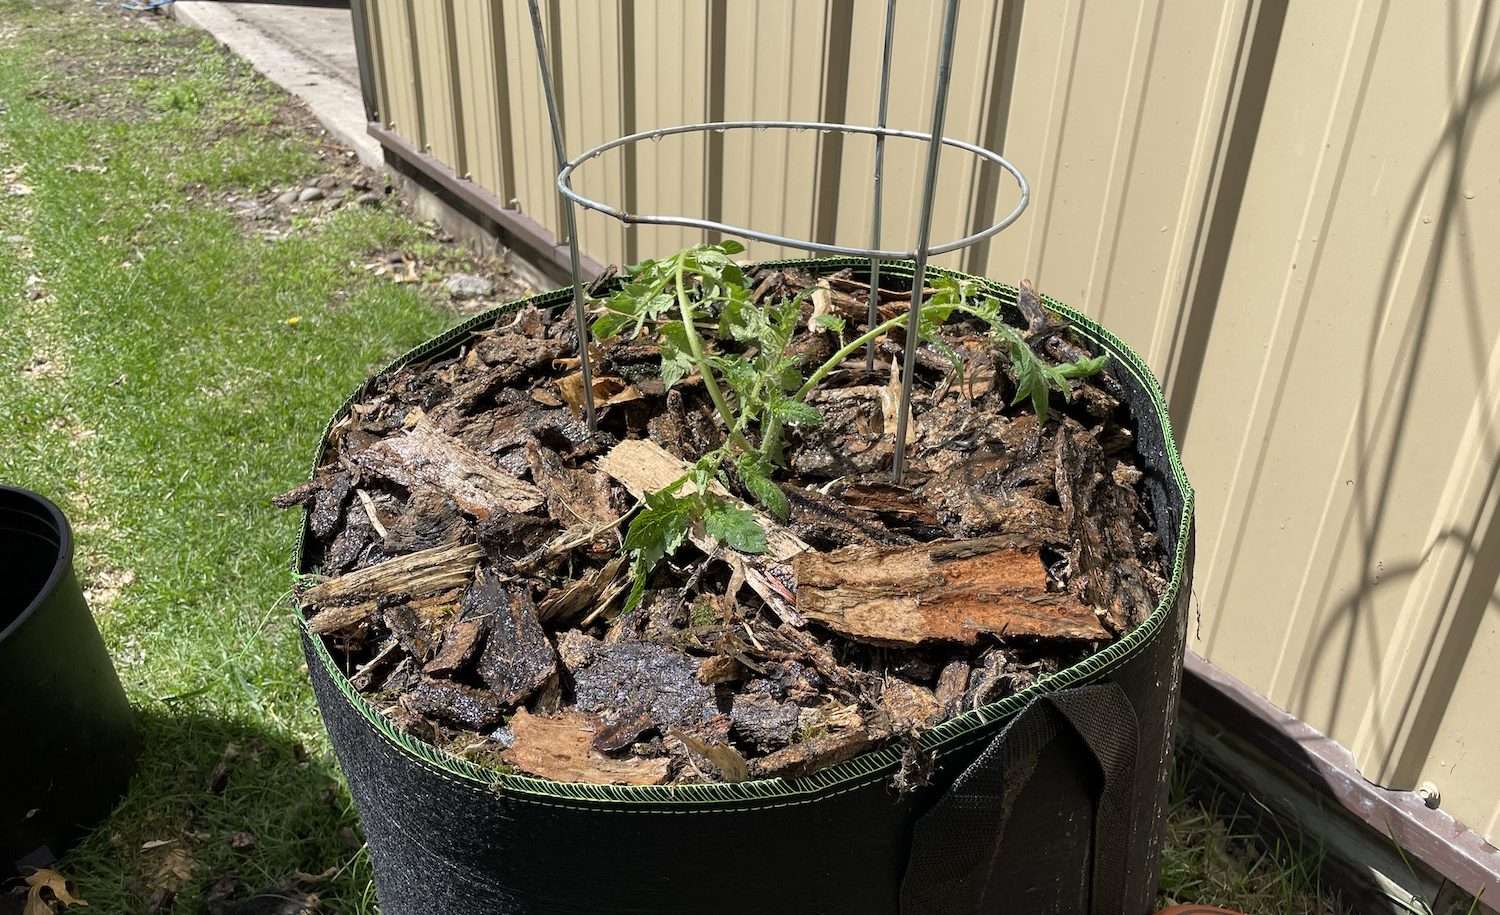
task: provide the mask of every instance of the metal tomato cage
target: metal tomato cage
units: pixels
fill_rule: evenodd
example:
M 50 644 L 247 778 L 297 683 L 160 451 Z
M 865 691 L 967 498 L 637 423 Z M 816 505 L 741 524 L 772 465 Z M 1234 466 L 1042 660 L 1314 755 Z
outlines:
M 564 201 L 564 227 L 568 237 L 575 320 L 583 385 L 584 413 L 591 431 L 596 422 L 591 369 L 587 356 L 589 335 L 575 211 L 577 205 L 612 217 L 625 224 L 666 225 L 699 228 L 822 254 L 867 257 L 870 263 L 869 327 L 877 326 L 880 263 L 884 260 L 913 260 L 913 288 L 903 348 L 901 386 L 893 462 L 893 479 L 899 484 L 904 475 L 906 434 L 910 411 L 921 302 L 929 256 L 961 250 L 1000 232 L 1019 217 L 1029 202 L 1029 185 L 1019 170 L 999 154 L 976 145 L 942 135 L 950 86 L 952 56 L 959 0 L 946 0 L 932 107 L 932 129 L 926 133 L 886 127 L 894 31 L 895 0 L 886 2 L 877 126 L 779 120 L 745 120 L 695 123 L 638 132 L 595 146 L 569 160 L 554 88 L 538 0 L 527 0 L 558 167 L 557 188 Z M 571 176 L 580 166 L 612 149 L 676 134 L 772 129 L 871 135 L 875 138 L 871 240 L 868 248 L 826 244 L 689 216 L 634 214 L 584 196 L 571 188 Z M 958 240 L 932 245 L 930 235 L 939 157 L 943 145 L 954 147 L 1000 167 L 1015 179 L 1020 197 L 1014 208 L 991 224 Z M 928 143 L 914 251 L 881 249 L 884 149 L 886 138 L 914 139 Z M 873 368 L 874 341 L 866 349 L 866 367 Z

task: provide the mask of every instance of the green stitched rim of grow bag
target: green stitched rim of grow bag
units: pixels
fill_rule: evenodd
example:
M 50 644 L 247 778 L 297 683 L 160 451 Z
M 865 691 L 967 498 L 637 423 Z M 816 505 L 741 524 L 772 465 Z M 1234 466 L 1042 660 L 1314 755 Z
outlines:
M 730 811 L 736 803 L 755 802 L 746 810 L 805 804 L 858 789 L 887 778 L 900 762 L 899 749 L 879 749 L 796 780 L 778 778 L 700 785 L 624 786 L 558 782 L 500 771 L 457 756 L 400 731 L 355 690 L 319 637 L 309 630 L 299 610 L 293 613 L 299 628 L 337 689 L 378 733 L 442 777 L 498 793 L 518 802 L 549 806 L 608 805 L 619 812 L 662 813 L 661 806 L 690 808 L 676 812 Z M 1194 496 L 1176 448 L 1164 398 L 1154 374 L 1130 347 L 1092 320 L 1044 294 L 1042 302 L 1087 339 L 1110 350 L 1151 397 L 1171 472 L 1184 498 L 1168 588 L 1151 614 L 1122 638 L 1088 658 L 1002 700 L 949 719 L 922 735 L 921 746 L 940 756 L 991 736 L 980 729 L 1016 713 L 1037 696 L 1086 683 L 1141 651 L 1161 629 L 1176 603 L 1183 578 L 1194 511 Z M 444 350 L 505 314 L 532 304 L 548 310 L 571 302 L 572 290 L 567 287 L 498 306 L 463 322 L 390 362 L 379 376 Z M 864 268 L 869 262 L 856 258 L 767 260 L 756 267 L 798 266 L 822 273 L 847 267 Z M 957 271 L 929 267 L 930 273 L 974 282 L 1013 311 L 1017 288 Z M 366 389 L 368 381 L 353 392 L 326 425 L 312 464 L 313 474 L 323 460 L 329 433 Z M 883 273 L 911 278 L 914 266 L 909 262 L 882 263 Z M 305 521 L 293 557 L 293 573 L 300 575 L 306 528 Z

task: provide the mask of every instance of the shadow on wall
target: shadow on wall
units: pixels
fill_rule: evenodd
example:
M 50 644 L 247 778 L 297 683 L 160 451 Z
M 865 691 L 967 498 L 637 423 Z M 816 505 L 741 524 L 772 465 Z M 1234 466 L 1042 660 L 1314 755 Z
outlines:
M 1448 6 L 1452 96 L 1448 119 L 1406 196 L 1385 255 L 1376 303 L 1387 309 L 1395 297 L 1400 265 L 1415 259 L 1402 253 L 1418 221 L 1435 173 L 1443 176 L 1430 247 L 1420 259 L 1421 277 L 1405 334 L 1410 343 L 1391 376 L 1375 371 L 1376 352 L 1385 313 L 1372 320 L 1364 354 L 1363 394 L 1357 406 L 1355 519 L 1340 532 L 1336 556 L 1353 536 L 1359 560 L 1358 585 L 1334 599 L 1331 579 L 1315 605 L 1331 607 L 1314 635 L 1311 662 L 1298 672 L 1292 708 L 1306 708 L 1319 684 L 1334 683 L 1325 730 L 1338 729 L 1351 665 L 1361 650 L 1371 670 L 1380 671 L 1384 659 L 1372 603 L 1376 589 L 1408 585 L 1439 547 L 1458 548 L 1466 555 L 1467 575 L 1457 573 L 1433 605 L 1456 607 L 1449 630 L 1435 633 L 1422 650 L 1420 669 L 1433 672 L 1423 690 L 1407 695 L 1396 716 L 1373 716 L 1374 746 L 1387 752 L 1395 738 L 1390 726 L 1407 733 L 1400 759 L 1386 769 L 1389 783 L 1408 786 L 1420 775 L 1471 646 L 1488 612 L 1500 610 L 1495 588 L 1500 581 L 1500 511 L 1484 522 L 1485 509 L 1495 503 L 1500 479 L 1500 439 L 1491 424 L 1495 393 L 1485 388 L 1492 329 L 1485 329 L 1480 287 L 1473 272 L 1473 233 L 1464 203 L 1464 180 L 1476 177 L 1469 173 L 1474 127 L 1500 88 L 1500 71 L 1485 72 L 1485 51 L 1493 19 L 1493 0 L 1485 0 L 1477 14 L 1466 74 L 1456 73 L 1459 59 L 1457 10 Z M 1389 514 L 1398 458 L 1419 417 L 1412 401 L 1424 362 L 1434 357 L 1460 358 L 1460 353 L 1432 353 L 1431 329 L 1445 272 L 1456 272 L 1444 288 L 1457 287 L 1465 314 L 1477 405 L 1482 423 L 1483 452 L 1492 461 L 1472 517 L 1439 533 L 1422 554 L 1399 563 L 1378 560 L 1376 550 L 1384 530 L 1407 521 Z M 1432 456 L 1444 464 L 1454 461 L 1452 453 Z

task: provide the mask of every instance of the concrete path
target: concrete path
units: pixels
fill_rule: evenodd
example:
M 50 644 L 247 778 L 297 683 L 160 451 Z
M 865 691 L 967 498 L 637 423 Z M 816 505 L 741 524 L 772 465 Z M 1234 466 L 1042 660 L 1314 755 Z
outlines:
M 261 2 L 222 2 L 218 0 L 179 0 L 170 7 L 179 20 L 206 31 L 250 63 L 258 71 L 305 102 L 316 117 L 335 138 L 354 149 L 365 164 L 378 169 L 384 164 L 381 146 L 367 134 L 355 52 L 351 15 L 347 8 Z

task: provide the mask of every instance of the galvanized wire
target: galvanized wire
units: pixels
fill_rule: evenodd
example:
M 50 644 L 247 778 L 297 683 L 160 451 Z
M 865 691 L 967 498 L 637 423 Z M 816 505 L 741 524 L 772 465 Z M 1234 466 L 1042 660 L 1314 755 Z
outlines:
M 893 453 L 893 480 L 899 486 L 904 476 L 907 434 L 920 323 L 920 313 L 929 251 L 928 246 L 941 147 L 935 138 L 929 144 L 917 234 L 913 285 L 903 348 L 903 371 Z M 948 0 L 945 11 L 934 100 L 931 135 L 936 138 L 942 134 L 951 79 L 952 52 L 957 20 L 957 0 Z
M 821 122 L 770 120 L 743 120 L 687 124 L 638 132 L 593 147 L 575 157 L 558 173 L 557 186 L 563 195 L 584 208 L 603 213 L 626 224 L 669 225 L 702 229 L 822 254 L 894 260 L 913 260 L 918 250 L 887 249 L 829 244 L 770 233 L 718 221 L 686 216 L 629 213 L 613 206 L 587 197 L 571 187 L 571 176 L 582 164 L 610 150 L 631 144 L 686 133 L 762 129 L 838 132 L 917 140 L 931 143 L 933 134 L 900 129 Z M 1018 203 L 1000 219 L 978 231 L 956 240 L 925 247 L 925 254 L 932 256 L 966 248 L 1001 231 L 1019 218 L 1029 202 L 1029 186 L 1018 168 L 998 154 L 977 145 L 949 137 L 939 137 L 940 144 L 966 151 L 1001 168 L 1016 180 Z
M 574 202 L 564 193 L 564 216 L 569 248 L 571 277 L 573 286 L 573 310 L 581 376 L 584 414 L 588 429 L 592 432 L 597 429 L 591 366 L 589 360 L 589 329 L 584 297 L 580 250 Z M 542 85 L 546 99 L 555 152 L 559 169 L 564 171 L 568 163 L 563 129 L 548 61 L 545 36 L 537 0 L 528 0 Z

